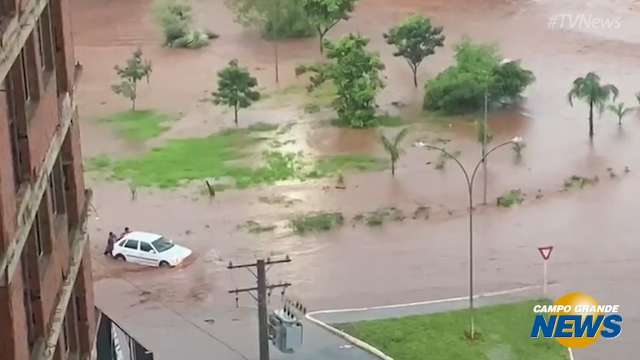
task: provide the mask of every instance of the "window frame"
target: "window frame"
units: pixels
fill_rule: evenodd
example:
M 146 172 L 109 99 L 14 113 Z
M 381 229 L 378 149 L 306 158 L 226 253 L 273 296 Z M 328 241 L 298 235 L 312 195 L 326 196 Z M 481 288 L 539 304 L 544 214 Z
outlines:
M 130 239 L 127 239 L 125 244 L 124 245 L 125 248 L 132 250 L 139 250 L 140 246 L 140 242 L 139 240 L 128 238 Z M 136 247 L 134 248 L 127 246 L 129 243 L 130 242 L 134 242 L 136 243 Z
M 51 10 L 48 3 L 44 8 L 39 19 L 36 20 L 37 44 L 40 61 L 40 70 L 42 74 L 43 87 L 45 90 L 51 77 L 55 72 L 55 50 L 53 29 L 52 25 Z
M 149 242 L 140 241 L 139 246 L 139 250 L 144 252 L 147 253 L 151 253 L 156 250 L 154 248 Z M 144 245 L 148 246 L 149 249 L 144 251 L 143 246 Z

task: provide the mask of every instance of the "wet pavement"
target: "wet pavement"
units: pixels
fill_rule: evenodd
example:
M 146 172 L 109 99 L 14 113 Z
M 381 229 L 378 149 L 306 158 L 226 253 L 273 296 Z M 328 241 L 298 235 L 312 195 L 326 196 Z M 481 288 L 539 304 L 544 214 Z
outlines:
M 88 177 L 97 212 L 90 226 L 93 241 L 96 302 L 162 359 L 211 357 L 213 352 L 223 359 L 256 358 L 255 309 L 251 299 L 240 299 L 240 309 L 226 290 L 251 284 L 251 274 L 232 274 L 224 267 L 230 261 L 249 261 L 259 256 L 290 254 L 294 262 L 270 270 L 271 281 L 288 280 L 310 309 L 371 306 L 464 296 L 468 286 L 466 201 L 461 173 L 449 163 L 443 172 L 425 164 L 438 156 L 418 148 L 407 147 L 394 180 L 385 172 L 346 175 L 347 190 L 325 188 L 333 179 L 219 193 L 215 200 L 204 199 L 194 187 L 168 191 L 140 189 L 137 200 L 131 201 L 127 186 Z M 515 187 L 529 194 L 523 207 L 508 210 L 480 205 L 476 211 L 477 286 L 479 293 L 541 283 L 542 265 L 536 246 L 556 245 L 549 271 L 559 294 L 569 291 L 586 291 L 602 303 L 621 303 L 625 320 L 622 337 L 576 353 L 576 359 L 635 359 L 640 331 L 640 309 L 637 304 L 640 269 L 640 244 L 635 237 L 640 231 L 637 214 L 640 118 L 636 112 L 628 116 L 620 129 L 610 113 L 597 118 L 594 142 L 587 140 L 587 108 L 581 103 L 569 108 L 565 97 L 574 78 L 596 70 L 606 83 L 614 83 L 622 90 L 621 101 L 634 105 L 633 94 L 640 90 L 639 1 L 591 0 L 539 1 L 497 0 L 467 1 L 362 0 L 351 20 L 335 27 L 330 38 L 355 30 L 373 38 L 370 47 L 380 52 L 386 67 L 387 87 L 378 98 L 382 110 L 393 111 L 392 101 L 407 103 L 401 114 L 420 120 L 422 89 L 414 90 L 406 63 L 392 56 L 380 33 L 412 12 L 424 13 L 446 29 L 447 46 L 422 64 L 420 78 L 428 79 L 451 63 L 452 45 L 467 33 L 477 40 L 497 42 L 505 56 L 519 59 L 536 74 L 537 81 L 526 93 L 526 101 L 517 108 L 493 112 L 489 122 L 498 142 L 520 134 L 528 141 L 522 162 L 516 163 L 510 149 L 494 154 L 489 163 L 489 200 Z M 127 108 L 127 102 L 110 93 L 114 64 L 123 62 L 133 48 L 140 45 L 155 65 L 150 85 L 141 86 L 139 105 L 181 115 L 181 119 L 157 141 L 208 134 L 232 124 L 231 114 L 200 100 L 213 90 L 216 72 L 235 56 L 256 74 L 261 85 L 273 92 L 272 45 L 234 24 L 222 1 L 195 0 L 199 22 L 222 36 L 208 47 L 197 51 L 164 49 L 150 18 L 150 1 L 104 0 L 73 0 L 76 56 L 85 66 L 79 87 L 84 157 L 106 154 L 123 158 L 157 144 L 129 144 L 94 119 Z M 408 213 L 422 205 L 432 207 L 430 220 L 410 220 L 376 229 L 347 226 L 333 233 L 307 236 L 253 235 L 237 228 L 247 220 L 284 221 L 294 213 L 315 210 L 341 210 L 349 217 L 384 206 L 396 206 Z M 375 130 L 355 131 L 315 126 L 298 104 L 266 102 L 242 113 L 241 124 L 265 121 L 281 124 L 298 121 L 292 132 L 307 152 L 317 155 L 351 152 L 382 154 Z M 194 250 L 194 255 L 184 266 L 168 271 L 140 268 L 102 258 L 103 234 L 126 226 L 163 233 Z M 461 161 L 471 167 L 479 153 L 473 123 L 455 119 L 443 126 L 414 125 L 408 141 L 449 139 L 448 149 L 462 151 Z M 280 89 L 305 82 L 292 74 L 294 66 L 319 59 L 316 39 L 284 41 L 280 48 L 282 56 Z M 353 349 L 340 349 L 342 342 L 308 325 L 310 338 L 323 337 L 322 341 L 306 343 L 302 352 L 282 358 L 309 359 L 364 355 Z M 549 28 L 550 16 L 589 13 L 602 17 L 620 17 L 621 27 L 615 30 Z M 578 191 L 561 192 L 564 179 L 574 174 L 600 177 L 598 184 Z M 301 200 L 291 207 L 261 203 L 259 196 L 284 195 Z M 612 168 L 619 176 L 610 179 L 607 168 Z M 186 345 L 182 348 L 172 346 L 173 339 Z M 629 166 L 632 172 L 623 176 L 623 167 Z M 280 305 L 274 294 L 272 308 Z M 534 199 L 539 189 L 544 197 Z

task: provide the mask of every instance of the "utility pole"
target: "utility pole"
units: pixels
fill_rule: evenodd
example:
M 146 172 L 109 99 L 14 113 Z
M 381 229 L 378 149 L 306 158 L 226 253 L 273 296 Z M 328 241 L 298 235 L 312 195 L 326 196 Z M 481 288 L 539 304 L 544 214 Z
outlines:
M 231 261 L 227 268 L 230 269 L 245 268 L 255 276 L 257 280 L 257 287 L 229 290 L 229 294 L 235 294 L 237 304 L 239 293 L 248 293 L 256 300 L 258 305 L 259 343 L 260 360 L 269 360 L 269 331 L 268 320 L 267 297 L 267 291 L 278 288 L 282 288 L 284 294 L 284 290 L 292 284 L 287 282 L 274 285 L 269 285 L 267 279 L 266 274 L 268 270 L 267 266 L 276 264 L 292 262 L 288 255 L 283 260 L 259 259 L 254 263 L 234 265 Z M 255 274 L 250 268 L 256 268 Z M 257 291 L 257 298 L 252 292 Z
M 484 106 L 483 129 L 482 150 L 483 174 L 483 205 L 487 205 L 487 187 L 488 179 L 486 155 L 486 150 L 488 126 L 488 76 L 487 78 L 487 83 L 485 88 L 484 99 Z

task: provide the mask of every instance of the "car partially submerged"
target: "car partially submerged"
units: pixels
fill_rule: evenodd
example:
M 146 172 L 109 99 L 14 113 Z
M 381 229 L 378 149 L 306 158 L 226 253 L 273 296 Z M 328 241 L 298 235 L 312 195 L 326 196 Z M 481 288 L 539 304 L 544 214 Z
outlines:
M 120 260 L 149 266 L 166 267 L 173 267 L 178 265 L 191 255 L 192 251 L 185 247 L 176 244 L 161 235 L 145 232 L 135 231 L 125 235 L 115 243 L 112 252 L 112 256 Z

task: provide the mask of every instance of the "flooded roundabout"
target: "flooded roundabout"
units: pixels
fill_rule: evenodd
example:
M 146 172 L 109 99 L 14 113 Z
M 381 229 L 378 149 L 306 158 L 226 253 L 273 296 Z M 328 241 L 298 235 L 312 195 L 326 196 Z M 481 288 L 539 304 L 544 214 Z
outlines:
M 596 115 L 594 140 L 587 137 L 587 105 L 568 106 L 567 95 L 575 78 L 594 71 L 621 90 L 620 101 L 638 105 L 634 95 L 640 90 L 640 1 L 584 0 L 489 0 L 473 1 L 361 0 L 350 20 L 337 25 L 328 35 L 332 39 L 354 31 L 372 39 L 368 47 L 381 53 L 386 86 L 376 99 L 381 112 L 404 118 L 410 131 L 394 178 L 389 171 L 379 169 L 218 191 L 214 197 L 207 196 L 202 180 L 165 189 L 132 185 L 89 170 L 86 178 L 94 193 L 91 230 L 96 301 L 155 351 L 158 359 L 200 359 L 218 352 L 220 359 L 255 358 L 255 305 L 250 297 L 237 302 L 226 290 L 253 283 L 253 275 L 229 272 L 227 263 L 288 254 L 294 261 L 269 271 L 271 281 L 285 280 L 295 284 L 287 292 L 302 298 L 310 309 L 373 306 L 463 296 L 468 288 L 467 195 L 463 175 L 451 160 L 438 170 L 439 154 L 414 144 L 437 143 L 459 153 L 461 162 L 470 168 L 481 157 L 473 116 L 434 117 L 422 111 L 423 88 L 414 89 L 406 62 L 394 56 L 381 34 L 411 13 L 425 14 L 445 30 L 446 45 L 425 61 L 418 76 L 422 84 L 452 63 L 453 45 L 465 36 L 498 45 L 503 56 L 519 60 L 537 76 L 518 106 L 490 111 L 489 122 L 494 145 L 520 135 L 527 145 L 519 159 L 509 147 L 494 153 L 488 163 L 488 205 L 482 205 L 482 175 L 478 178 L 475 197 L 476 287 L 480 293 L 540 284 L 542 279 L 538 246 L 555 245 L 550 271 L 552 298 L 573 290 L 587 292 L 605 303 L 619 303 L 625 312 L 625 329 L 619 339 L 574 352 L 578 359 L 636 359 L 640 334 L 640 308 L 637 304 L 640 279 L 640 223 L 636 220 L 640 161 L 640 111 L 631 112 L 621 128 L 611 113 Z M 241 126 L 268 123 L 276 127 L 258 136 L 269 137 L 251 161 L 259 162 L 262 150 L 301 152 L 306 159 L 359 155 L 385 159 L 378 131 L 395 134 L 400 127 L 358 130 L 330 126 L 332 111 L 305 112 L 307 78 L 295 77 L 294 67 L 320 59 L 315 38 L 280 42 L 279 84 L 274 81 L 272 44 L 235 23 L 223 0 L 194 0 L 196 20 L 221 36 L 199 51 L 162 48 L 160 36 L 151 19 L 151 1 L 99 0 L 74 0 L 75 53 L 84 68 L 78 85 L 84 155 L 88 164 L 99 155 L 119 159 L 136 158 L 178 139 L 202 138 L 233 126 L 233 114 L 205 100 L 215 88 L 217 72 L 235 57 L 256 76 L 266 99 L 241 113 Z M 176 115 L 165 132 L 145 142 L 127 140 L 98 119 L 127 109 L 127 103 L 110 92 L 115 79 L 113 66 L 123 62 L 138 45 L 155 65 L 150 84 L 141 87 L 138 100 L 142 107 Z M 195 251 L 179 269 L 142 269 L 101 256 L 107 233 L 125 226 L 165 234 Z M 298 215 L 320 211 L 341 213 L 344 225 L 327 233 L 299 234 L 289 228 L 290 220 Z M 556 20 L 583 14 L 620 21 L 616 28 L 573 28 Z M 524 194 L 524 203 L 511 209 L 495 206 L 497 197 L 514 188 Z M 380 226 L 368 226 L 367 216 L 381 209 L 394 214 Z M 274 354 L 273 358 L 325 359 L 321 354 L 305 349 L 293 355 Z M 589 181 L 571 187 L 571 178 Z M 280 303 L 280 295 L 273 293 L 271 303 Z M 321 345 L 309 345 L 315 352 Z

